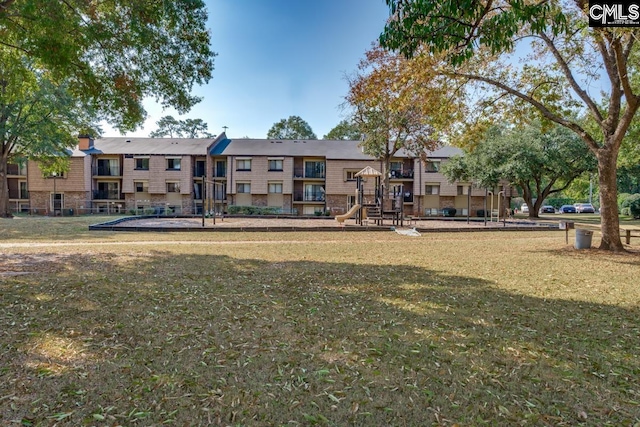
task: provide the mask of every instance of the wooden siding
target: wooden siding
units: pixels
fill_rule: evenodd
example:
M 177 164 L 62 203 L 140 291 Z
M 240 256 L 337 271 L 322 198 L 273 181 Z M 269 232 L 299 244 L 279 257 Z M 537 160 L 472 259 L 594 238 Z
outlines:
M 65 178 L 59 177 L 55 179 L 56 192 L 61 193 L 71 191 L 90 191 L 91 181 L 91 156 L 75 157 L 70 158 L 70 166 Z M 36 192 L 40 191 L 53 192 L 53 178 L 45 178 L 38 164 L 34 161 L 28 160 L 28 172 L 27 176 L 29 189 L 30 192 Z
M 181 156 L 181 168 L 179 171 L 173 170 L 167 170 L 166 166 L 167 162 L 167 157 L 158 155 L 149 156 L 149 170 L 135 170 L 135 158 L 125 158 L 123 161 L 123 172 L 122 193 L 135 193 L 134 181 L 148 181 L 149 194 L 166 194 L 166 182 L 180 182 L 180 194 L 185 195 L 191 194 L 193 167 L 192 156 Z M 171 157 L 179 157 L 177 156 L 168 156 Z

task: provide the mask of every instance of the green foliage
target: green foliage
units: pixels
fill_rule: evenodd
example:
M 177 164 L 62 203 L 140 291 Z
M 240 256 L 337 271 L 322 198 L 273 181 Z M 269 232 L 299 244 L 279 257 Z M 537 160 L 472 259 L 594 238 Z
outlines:
M 150 138 L 162 138 L 166 137 L 173 138 L 214 138 L 215 136 L 207 131 L 208 125 L 201 119 L 193 119 L 179 120 L 169 115 L 163 117 L 156 122 L 157 127 L 159 128 L 149 134 Z
M 228 207 L 228 214 L 233 215 L 254 215 L 258 216 L 263 215 L 276 215 L 282 213 L 282 208 L 274 207 L 248 206 L 232 205 Z
M 577 177 L 587 171 L 594 170 L 596 162 L 594 157 L 578 137 L 568 130 L 559 126 L 555 126 L 545 132 L 539 124 L 520 129 L 492 128 L 474 150 L 467 150 L 464 156 L 456 156 L 442 166 L 441 172 L 452 182 L 457 180 L 472 181 L 483 187 L 490 188 L 497 186 L 502 178 L 522 189 L 524 199 L 531 208 L 530 213 L 535 217 L 540 206 L 549 195 L 562 191 Z M 534 205 L 533 199 L 537 199 Z
M 566 29 L 566 18 L 561 9 L 552 2 L 532 2 L 510 1 L 494 7 L 491 2 L 466 0 L 453 2 L 444 0 L 436 1 L 420 1 L 386 0 L 391 12 L 391 16 L 380 38 L 381 45 L 399 51 L 408 56 L 412 56 L 426 42 L 431 51 L 447 51 L 451 62 L 455 65 L 459 65 L 472 57 L 478 47 L 486 47 L 493 54 L 512 49 L 522 27 L 526 25 L 533 34 L 549 29 L 552 34 L 558 34 Z
M 341 120 L 334 128 L 329 131 L 329 133 L 323 136 L 323 139 L 334 140 L 360 140 L 362 136 L 356 124 L 352 121 L 346 120 Z
M 640 218 L 640 194 L 621 194 L 619 198 L 619 205 L 622 215 L 629 215 L 636 219 Z
M 317 137 L 308 123 L 298 116 L 290 116 L 289 118 L 280 120 L 271 127 L 267 134 L 267 139 L 295 140 L 294 139 L 312 140 L 317 139 Z
M 29 59 L 54 82 L 69 81 L 69 89 L 73 98 L 85 100 L 102 119 L 106 119 L 121 131 L 133 130 L 144 121 L 146 114 L 142 104 L 145 98 L 153 97 L 165 107 L 173 107 L 182 113 L 187 111 L 200 99 L 189 94 L 193 86 L 206 83 L 212 76 L 214 53 L 209 49 L 210 35 L 207 29 L 207 14 L 203 0 L 187 0 L 136 2 L 118 0 L 109 2 L 20 0 L 0 2 L 0 39 L 3 47 L 0 51 L 0 63 L 6 63 L 6 58 L 17 55 Z

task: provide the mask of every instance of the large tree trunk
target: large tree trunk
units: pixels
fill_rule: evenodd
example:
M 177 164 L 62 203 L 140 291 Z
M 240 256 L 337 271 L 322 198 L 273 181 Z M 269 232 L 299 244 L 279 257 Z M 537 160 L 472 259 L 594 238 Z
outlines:
M 7 157 L 3 156 L 0 156 L 0 217 L 11 218 L 12 216 L 9 205 L 9 195 L 7 173 Z
M 598 159 L 598 163 L 600 194 L 600 199 L 601 229 L 602 237 L 600 249 L 608 250 L 618 252 L 624 251 L 619 232 L 619 221 L 617 201 L 617 150 L 615 150 L 607 143 L 604 148 L 600 149 L 596 154 Z

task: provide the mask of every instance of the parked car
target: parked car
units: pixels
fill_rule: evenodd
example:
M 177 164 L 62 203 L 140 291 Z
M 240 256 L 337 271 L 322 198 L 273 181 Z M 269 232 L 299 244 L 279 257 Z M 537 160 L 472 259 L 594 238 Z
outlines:
M 562 213 L 576 213 L 576 209 L 575 206 L 571 205 L 564 205 L 560 207 L 559 212 Z
M 525 203 L 523 203 L 520 209 L 521 213 L 526 214 L 530 213 L 529 212 L 529 209 L 527 204 Z
M 555 209 L 553 206 L 547 205 L 543 205 L 545 206 L 542 206 L 539 212 L 542 213 L 555 213 Z
M 579 213 L 595 213 L 595 209 L 592 204 L 586 203 L 578 203 L 576 207 L 576 212 Z

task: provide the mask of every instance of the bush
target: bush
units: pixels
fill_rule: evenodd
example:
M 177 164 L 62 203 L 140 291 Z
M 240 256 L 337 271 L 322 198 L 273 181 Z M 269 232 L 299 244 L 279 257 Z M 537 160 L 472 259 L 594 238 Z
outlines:
M 233 205 L 228 207 L 228 214 L 233 215 L 233 214 L 248 215 L 252 216 L 257 215 L 274 215 L 282 213 L 282 209 L 275 207 L 246 206 Z
M 634 219 L 640 219 L 640 194 L 636 194 L 630 195 L 623 200 L 620 206 L 621 207 L 621 211 L 623 215 L 628 215 L 633 216 Z
M 454 217 L 456 214 L 457 210 L 454 208 L 445 208 L 441 211 L 443 212 L 443 216 L 448 217 Z

